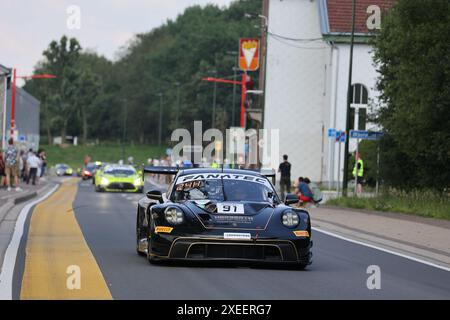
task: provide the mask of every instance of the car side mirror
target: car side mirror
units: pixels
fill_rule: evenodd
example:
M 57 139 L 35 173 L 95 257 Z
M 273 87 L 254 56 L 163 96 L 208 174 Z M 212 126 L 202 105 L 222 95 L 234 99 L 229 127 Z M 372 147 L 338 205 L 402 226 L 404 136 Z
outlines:
M 158 201 L 161 203 L 163 202 L 163 199 L 162 192 L 158 190 L 151 190 L 147 192 L 146 195 L 148 199 Z
M 288 205 L 297 204 L 299 201 L 299 199 L 297 195 L 295 194 L 287 194 L 285 200 L 285 204 Z

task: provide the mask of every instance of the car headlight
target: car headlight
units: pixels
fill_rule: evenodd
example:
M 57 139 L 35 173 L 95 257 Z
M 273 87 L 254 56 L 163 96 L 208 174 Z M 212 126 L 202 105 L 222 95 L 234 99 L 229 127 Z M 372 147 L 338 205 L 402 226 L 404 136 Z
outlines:
M 105 186 L 109 184 L 109 180 L 107 178 L 103 177 L 102 176 L 100 183 L 101 185 Z
M 175 225 L 183 223 L 184 219 L 184 215 L 182 211 L 179 208 L 175 207 L 167 207 L 165 211 L 165 219 L 170 223 Z
M 289 211 L 285 211 L 282 216 L 282 222 L 284 226 L 288 227 L 293 228 L 298 226 L 300 221 L 299 222 L 299 217 L 297 213 L 291 210 L 287 210 Z
M 137 178 L 137 180 L 136 178 L 133 184 L 135 185 L 133 186 L 141 186 L 142 184 L 142 179 L 141 178 Z

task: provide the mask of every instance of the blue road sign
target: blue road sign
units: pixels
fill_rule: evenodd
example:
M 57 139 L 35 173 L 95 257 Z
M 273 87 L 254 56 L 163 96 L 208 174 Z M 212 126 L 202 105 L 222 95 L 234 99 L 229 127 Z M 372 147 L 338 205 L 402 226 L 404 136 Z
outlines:
M 374 140 L 378 140 L 385 134 L 382 132 L 365 131 L 355 130 L 351 130 L 350 133 L 350 138 L 355 139 Z
M 328 137 L 331 138 L 335 138 L 336 134 L 336 130 L 332 128 L 329 128 L 328 131 Z
M 336 131 L 335 138 L 337 143 L 338 142 L 345 142 L 346 140 L 346 135 L 345 131 Z

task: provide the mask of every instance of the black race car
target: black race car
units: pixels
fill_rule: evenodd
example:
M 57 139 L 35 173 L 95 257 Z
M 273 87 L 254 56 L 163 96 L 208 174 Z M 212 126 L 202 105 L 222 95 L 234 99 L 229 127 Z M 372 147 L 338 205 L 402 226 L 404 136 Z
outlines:
M 261 173 L 247 170 L 221 169 L 182 169 L 163 167 L 146 167 L 144 173 L 176 175 L 166 194 L 156 189 L 146 193 L 147 197 L 140 200 L 138 204 L 136 229 L 137 237 L 137 252 L 141 255 L 145 255 L 151 263 L 167 260 L 220 261 L 243 261 L 291 264 L 302 270 L 312 262 L 312 254 L 311 225 L 309 213 L 305 210 L 288 206 L 298 202 L 297 196 L 289 195 L 285 203 L 281 202 L 272 184 L 267 177 Z

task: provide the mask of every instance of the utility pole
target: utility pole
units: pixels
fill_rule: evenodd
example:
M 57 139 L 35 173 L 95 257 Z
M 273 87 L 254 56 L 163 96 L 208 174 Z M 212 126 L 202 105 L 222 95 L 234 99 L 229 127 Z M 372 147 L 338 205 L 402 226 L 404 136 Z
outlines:
M 259 86 L 263 93 L 260 101 L 260 105 L 262 112 L 261 128 L 264 128 L 265 100 L 265 94 L 266 90 L 265 86 L 266 82 L 267 57 L 268 32 L 268 26 L 269 4 L 269 0 L 263 0 L 262 15 L 258 15 L 261 19 L 262 26 L 261 24 L 261 65 L 259 77 Z
M 356 0 L 352 0 L 352 22 L 351 41 L 350 46 L 349 69 L 348 88 L 347 97 L 346 120 L 346 138 L 344 152 L 344 161 L 343 184 L 342 190 L 343 192 L 343 196 L 347 196 L 348 183 L 348 179 L 349 145 L 350 118 L 350 114 L 352 98 L 352 79 L 353 57 L 354 38 L 355 28 L 356 2 Z

